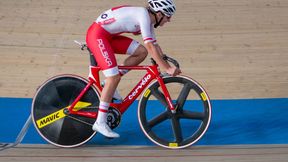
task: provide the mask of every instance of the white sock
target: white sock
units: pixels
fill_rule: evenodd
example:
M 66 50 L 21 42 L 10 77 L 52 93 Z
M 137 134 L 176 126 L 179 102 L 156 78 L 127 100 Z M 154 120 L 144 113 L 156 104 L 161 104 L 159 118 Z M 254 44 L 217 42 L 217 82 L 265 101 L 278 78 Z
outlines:
M 107 121 L 107 116 L 108 110 L 110 103 L 105 102 L 101 101 L 100 101 L 98 114 L 96 122 L 99 123 L 106 123 Z

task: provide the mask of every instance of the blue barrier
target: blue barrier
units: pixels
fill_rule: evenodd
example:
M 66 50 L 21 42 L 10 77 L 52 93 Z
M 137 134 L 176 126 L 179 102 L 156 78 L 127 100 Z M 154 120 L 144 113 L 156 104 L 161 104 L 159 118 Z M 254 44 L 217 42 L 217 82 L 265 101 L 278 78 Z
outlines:
M 212 100 L 212 104 L 213 114 L 210 126 L 207 132 L 197 145 L 215 145 L 238 144 L 288 144 L 288 98 L 276 98 L 274 99 L 254 99 L 220 100 Z M 0 98 L 0 142 L 8 143 L 13 142 L 29 115 L 32 99 L 26 98 Z M 120 125 L 116 130 L 121 136 L 120 138 L 111 140 L 107 139 L 100 135 L 96 135 L 88 144 L 111 145 L 154 145 L 145 136 L 142 132 L 138 123 L 137 114 L 137 103 L 135 102 L 129 110 L 125 113 L 122 121 Z M 31 126 L 22 143 L 37 144 L 46 143 L 38 134 L 33 126 Z

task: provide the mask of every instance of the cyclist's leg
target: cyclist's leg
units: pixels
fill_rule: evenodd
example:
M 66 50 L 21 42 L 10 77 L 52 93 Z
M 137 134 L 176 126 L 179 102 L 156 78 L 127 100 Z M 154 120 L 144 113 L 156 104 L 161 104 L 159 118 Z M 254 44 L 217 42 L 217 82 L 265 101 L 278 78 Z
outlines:
M 106 123 L 107 119 L 107 115 L 110 102 L 118 84 L 121 78 L 119 72 L 114 52 L 110 44 L 111 39 L 111 35 L 105 31 L 102 27 L 95 23 L 88 29 L 86 40 L 87 44 L 89 48 L 92 52 L 97 61 L 98 65 L 102 70 L 106 78 L 106 84 L 103 88 L 101 95 L 99 107 L 98 116 L 96 121 L 93 126 L 93 130 L 97 131 L 105 136 L 114 138 L 119 136 L 118 134 L 112 131 Z
M 128 66 L 133 66 L 138 65 L 145 59 L 148 54 L 148 53 L 145 47 L 135 40 L 132 39 L 128 37 L 122 36 L 115 36 L 117 37 L 113 37 L 111 45 L 115 53 L 122 54 L 128 54 L 129 56 L 124 60 L 123 65 Z
M 148 54 L 148 52 L 144 46 L 140 44 L 139 45 L 133 53 L 126 59 L 125 59 L 123 64 L 127 66 L 131 66 L 138 65 L 142 62 L 144 61 Z

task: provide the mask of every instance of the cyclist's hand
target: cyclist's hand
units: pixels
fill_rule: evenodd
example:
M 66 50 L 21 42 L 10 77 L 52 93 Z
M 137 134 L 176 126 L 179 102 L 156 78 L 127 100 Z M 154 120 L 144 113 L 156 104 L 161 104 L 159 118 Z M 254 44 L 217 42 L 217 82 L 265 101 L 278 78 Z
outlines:
M 181 73 L 181 70 L 179 68 L 172 66 L 166 70 L 167 73 L 172 76 L 175 76 Z

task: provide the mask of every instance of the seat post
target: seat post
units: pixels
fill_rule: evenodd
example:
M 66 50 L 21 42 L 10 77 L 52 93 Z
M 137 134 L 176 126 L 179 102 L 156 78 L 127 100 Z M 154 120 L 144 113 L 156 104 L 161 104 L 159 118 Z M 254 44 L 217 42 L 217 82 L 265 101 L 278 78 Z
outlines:
M 97 66 L 97 62 L 93 54 L 87 46 L 87 50 L 89 51 L 90 59 L 90 65 L 93 66 Z

